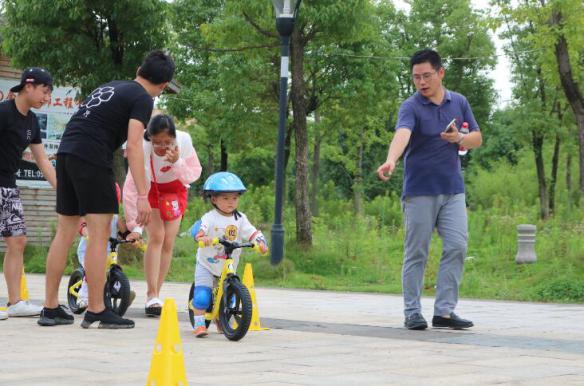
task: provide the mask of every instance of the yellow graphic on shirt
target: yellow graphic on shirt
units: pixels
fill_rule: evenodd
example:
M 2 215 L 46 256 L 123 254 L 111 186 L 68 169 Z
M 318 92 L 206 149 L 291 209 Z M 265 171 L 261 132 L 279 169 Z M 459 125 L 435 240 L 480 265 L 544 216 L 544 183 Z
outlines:
M 237 238 L 237 227 L 234 225 L 230 225 L 226 227 L 225 232 L 225 238 L 229 241 L 235 241 Z

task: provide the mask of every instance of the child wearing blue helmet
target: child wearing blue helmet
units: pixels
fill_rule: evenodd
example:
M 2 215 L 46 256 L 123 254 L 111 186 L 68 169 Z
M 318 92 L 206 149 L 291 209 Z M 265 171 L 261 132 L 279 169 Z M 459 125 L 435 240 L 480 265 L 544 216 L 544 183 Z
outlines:
M 195 314 L 194 333 L 197 337 L 203 337 L 207 335 L 204 315 L 211 302 L 214 280 L 221 275 L 226 256 L 222 244 L 212 245 L 213 238 L 224 238 L 230 241 L 249 241 L 257 244 L 262 253 L 267 253 L 268 249 L 264 235 L 251 224 L 245 215 L 237 210 L 240 195 L 244 193 L 246 189 L 240 178 L 235 174 L 228 172 L 219 172 L 208 177 L 203 188 L 205 196 L 210 198 L 214 209 L 203 215 L 200 221 L 200 226 L 195 225 L 192 230 L 192 234 L 195 240 L 204 242 L 205 247 L 198 249 L 195 272 L 195 288 L 192 306 Z M 236 268 L 238 263 L 241 250 L 237 249 L 231 254 Z M 221 327 L 217 324 L 218 331 Z

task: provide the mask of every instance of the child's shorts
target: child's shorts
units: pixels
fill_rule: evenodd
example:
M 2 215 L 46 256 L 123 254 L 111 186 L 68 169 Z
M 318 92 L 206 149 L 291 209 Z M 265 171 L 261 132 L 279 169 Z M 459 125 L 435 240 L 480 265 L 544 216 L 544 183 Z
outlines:
M 207 268 L 197 262 L 196 264 L 194 277 L 195 283 L 195 287 L 202 286 L 213 288 L 215 282 L 218 278 L 213 275 Z

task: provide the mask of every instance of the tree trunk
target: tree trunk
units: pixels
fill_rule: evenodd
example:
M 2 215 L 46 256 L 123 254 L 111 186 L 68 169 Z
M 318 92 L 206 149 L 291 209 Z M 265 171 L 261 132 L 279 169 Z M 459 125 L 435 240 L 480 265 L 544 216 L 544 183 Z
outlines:
M 123 188 L 127 172 L 126 160 L 123 155 L 123 149 L 119 149 L 114 152 L 113 163 L 113 169 L 115 181 L 119 184 L 120 188 Z
M 532 132 L 532 143 L 536 166 L 538 183 L 538 187 L 540 204 L 540 219 L 547 219 L 549 216 L 549 209 L 548 204 L 546 183 L 545 174 L 545 170 L 543 156 L 543 136 L 539 134 L 534 130 Z
M 363 151 L 364 151 L 362 142 L 359 146 L 357 165 L 353 181 L 353 185 L 352 187 L 354 199 L 354 211 L 357 216 L 361 216 L 363 213 Z
M 303 58 L 304 60 L 304 43 L 301 34 L 302 29 L 298 28 L 293 31 L 291 42 L 292 80 L 292 89 L 291 96 L 296 144 L 296 186 L 295 195 L 296 217 L 296 237 L 299 244 L 306 246 L 312 246 L 311 215 L 309 199 L 308 146 L 307 118 L 306 116 L 307 106 L 306 87 L 304 77 Z
M 317 217 L 319 212 L 318 209 L 319 181 L 320 165 L 320 149 L 321 145 L 322 137 L 319 132 L 315 137 L 313 151 L 313 159 L 311 175 L 311 188 L 310 207 L 313 215 Z M 315 122 L 317 126 L 320 122 L 320 115 L 317 109 L 315 112 Z
M 555 52 L 561 84 L 567 99 L 575 115 L 579 130 L 580 178 L 580 191 L 584 193 L 584 96 L 577 82 L 574 78 L 571 65 L 570 60 L 567 42 L 564 35 L 560 34 L 555 44 Z M 551 21 L 551 24 L 555 26 L 562 26 L 562 16 L 560 12 L 554 11 Z
M 220 170 L 223 171 L 227 171 L 228 169 L 228 155 L 225 143 L 223 139 L 221 139 L 220 144 L 221 153 L 221 157 Z
M 123 45 L 120 41 L 120 33 L 117 24 L 111 16 L 107 20 L 109 40 L 110 40 L 110 49 L 112 56 L 112 62 L 118 66 L 123 64 Z
M 568 151 L 566 159 L 566 188 L 569 194 L 572 190 L 572 176 L 571 172 L 572 158 L 572 153 Z
M 560 147 L 561 142 L 560 135 L 556 134 L 554 149 L 552 160 L 552 167 L 550 184 L 549 189 L 549 214 L 553 215 L 555 211 L 555 191 L 557 179 L 559 161 Z
M 580 182 L 579 184 L 580 188 L 580 192 L 584 192 L 584 115 L 577 117 L 578 121 L 579 133 L 579 158 L 580 174 L 579 172 Z
M 214 173 L 214 163 L 213 150 L 211 145 L 208 145 L 207 147 L 208 151 L 207 156 L 207 162 L 206 171 L 205 169 L 207 176 L 208 176 Z
M 543 155 L 543 150 L 544 136 L 543 131 L 539 128 L 532 128 L 532 143 L 535 159 L 537 175 L 540 204 L 540 219 L 547 219 L 549 216 L 549 202 L 547 194 L 547 188 L 545 170 L 545 165 Z M 546 106 L 547 104 L 544 79 L 542 75 L 542 71 L 541 66 L 538 65 L 536 69 L 539 97 L 540 97 L 542 112 L 547 110 Z

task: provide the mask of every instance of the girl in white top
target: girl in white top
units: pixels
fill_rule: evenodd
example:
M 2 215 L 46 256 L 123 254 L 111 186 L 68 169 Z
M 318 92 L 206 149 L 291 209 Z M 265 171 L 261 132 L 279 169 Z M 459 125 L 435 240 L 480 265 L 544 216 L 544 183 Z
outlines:
M 144 153 L 146 176 L 150 183 L 148 198 L 152 211 L 151 219 L 146 228 L 148 235 L 148 245 L 144 258 L 144 267 L 147 284 L 147 301 L 145 307 L 146 314 L 150 316 L 160 315 L 162 304 L 159 295 L 161 288 L 170 266 L 174 244 L 187 203 L 188 190 L 189 184 L 197 180 L 200 176 L 202 169 L 191 139 L 188 133 L 176 130 L 171 116 L 161 114 L 152 118 L 145 133 Z M 137 192 L 131 173 L 127 174 L 123 192 L 125 213 L 129 230 L 139 234 L 142 230 L 135 221 L 137 214 L 135 203 Z M 159 207 L 160 202 L 164 207 Z

